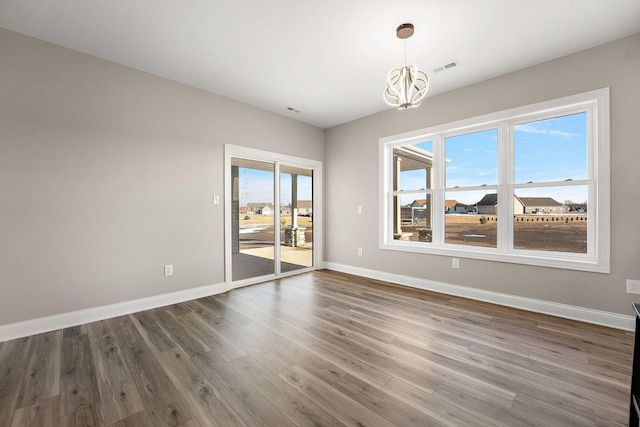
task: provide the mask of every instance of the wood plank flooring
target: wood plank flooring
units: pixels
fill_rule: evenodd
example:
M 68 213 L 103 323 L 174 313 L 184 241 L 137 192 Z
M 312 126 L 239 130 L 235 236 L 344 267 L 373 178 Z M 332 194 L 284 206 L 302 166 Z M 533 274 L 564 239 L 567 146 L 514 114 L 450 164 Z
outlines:
M 386 426 L 627 426 L 628 403 L 633 333 L 408 288 L 334 272 L 319 271 L 239 289 L 224 294 L 21 339 L 0 343 L 0 427 L 13 426 Z

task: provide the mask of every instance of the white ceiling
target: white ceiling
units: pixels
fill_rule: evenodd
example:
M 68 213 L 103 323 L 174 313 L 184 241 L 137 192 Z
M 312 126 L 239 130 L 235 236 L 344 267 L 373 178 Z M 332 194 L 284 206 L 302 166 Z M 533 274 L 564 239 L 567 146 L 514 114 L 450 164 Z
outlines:
M 417 30 L 407 43 L 407 60 L 429 74 L 431 96 L 640 32 L 640 0 L 224 0 L 0 0 L 0 27 L 18 32 L 244 102 L 324 128 L 330 127 L 391 108 L 381 98 L 388 70 L 404 65 L 404 42 L 395 37 L 395 27 L 405 22 L 412 22 Z M 432 70 L 457 59 L 461 66 L 436 74 Z M 299 109 L 300 113 L 286 111 L 287 106 Z

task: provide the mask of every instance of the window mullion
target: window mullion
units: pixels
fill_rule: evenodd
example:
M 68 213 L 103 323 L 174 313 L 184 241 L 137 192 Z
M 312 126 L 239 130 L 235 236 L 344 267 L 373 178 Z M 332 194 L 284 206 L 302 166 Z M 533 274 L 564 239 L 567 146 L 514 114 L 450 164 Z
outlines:
M 514 186 L 513 186 L 515 174 L 514 170 L 513 139 L 512 124 L 508 121 L 503 121 L 498 127 L 498 207 L 499 211 L 498 222 L 498 251 L 508 253 L 513 251 L 513 223 L 514 209 L 513 205 L 514 195 Z
M 445 209 L 444 194 L 445 172 L 445 161 L 444 138 L 440 135 L 435 135 L 433 139 L 435 166 L 435 172 L 433 178 L 433 195 L 432 224 L 433 242 L 438 246 L 442 246 L 444 242 L 444 215 Z
M 388 195 L 386 208 L 387 222 L 386 220 L 387 227 L 385 230 L 385 234 L 384 239 L 390 242 L 393 241 L 394 215 L 394 165 L 393 146 L 387 146 L 386 165 L 385 163 L 387 179 L 386 184 L 388 187 Z
M 587 253 L 593 257 L 598 257 L 598 249 L 599 245 L 598 240 L 603 231 L 598 229 L 598 225 L 603 222 L 596 220 L 604 213 L 603 209 L 609 209 L 609 203 L 600 202 L 596 184 L 599 180 L 598 159 L 604 160 L 605 155 L 599 155 L 598 151 L 601 143 L 597 143 L 598 139 L 595 132 L 597 128 L 594 121 L 596 112 L 591 105 L 587 110 L 587 129 L 589 130 L 587 134 L 587 170 L 588 182 L 587 186 L 588 200 L 589 205 L 587 207 L 590 212 L 588 216 L 588 228 L 594 237 L 587 239 Z M 609 163 L 608 157 L 605 162 Z

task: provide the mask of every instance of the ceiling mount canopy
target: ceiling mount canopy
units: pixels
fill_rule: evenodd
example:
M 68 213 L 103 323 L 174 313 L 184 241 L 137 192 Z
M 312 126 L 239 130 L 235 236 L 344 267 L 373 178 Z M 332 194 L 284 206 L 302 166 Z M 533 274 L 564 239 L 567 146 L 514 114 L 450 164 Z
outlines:
M 413 24 L 409 23 L 404 23 L 406 24 L 402 24 L 397 28 L 396 32 L 398 38 L 402 39 L 406 39 L 410 37 L 414 34 L 414 28 Z
M 405 66 L 391 70 L 388 75 L 387 84 L 384 94 L 384 98 L 387 103 L 399 109 L 405 109 L 418 107 L 421 103 L 427 92 L 429 80 L 427 75 L 423 72 L 417 69 L 415 65 L 407 65 L 406 56 L 406 39 L 410 38 L 414 32 L 414 26 L 410 23 L 406 23 L 399 26 L 396 31 L 397 37 L 405 41 Z

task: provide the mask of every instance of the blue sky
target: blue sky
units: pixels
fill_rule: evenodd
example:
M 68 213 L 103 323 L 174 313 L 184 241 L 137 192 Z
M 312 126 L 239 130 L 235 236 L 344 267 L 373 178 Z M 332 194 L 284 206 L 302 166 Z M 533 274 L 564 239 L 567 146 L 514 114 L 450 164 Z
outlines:
M 551 119 L 526 123 L 515 126 L 514 135 L 515 183 L 559 181 L 585 179 L 587 175 L 586 128 L 586 113 L 581 113 Z M 489 130 L 450 137 L 445 139 L 446 173 L 446 188 L 477 186 L 497 184 L 497 129 Z M 587 200 L 586 186 L 559 186 L 561 187 L 518 190 L 517 195 L 524 197 L 551 197 L 561 203 L 568 199 L 579 203 Z M 424 173 L 419 171 L 403 172 L 401 188 L 405 190 L 424 188 Z M 486 192 L 480 191 L 448 192 L 446 198 L 469 204 L 477 202 Z M 415 145 L 428 151 L 433 150 L 431 141 Z M 403 195 L 402 204 L 407 199 Z M 425 197 L 411 197 L 413 199 Z
M 274 203 L 274 195 L 273 182 L 274 172 L 254 169 L 243 168 L 239 168 L 239 185 L 240 205 L 245 207 L 247 203 Z M 311 200 L 312 192 L 312 178 L 309 176 L 298 176 L 298 200 Z M 291 202 L 291 174 L 282 173 L 280 182 L 281 194 L 281 204 L 286 205 Z
M 516 183 L 552 181 L 574 180 L 587 178 L 586 125 L 586 112 L 547 120 L 519 125 L 515 128 L 515 175 Z

